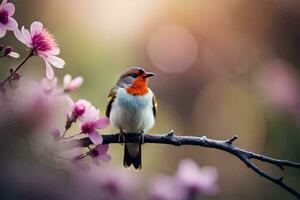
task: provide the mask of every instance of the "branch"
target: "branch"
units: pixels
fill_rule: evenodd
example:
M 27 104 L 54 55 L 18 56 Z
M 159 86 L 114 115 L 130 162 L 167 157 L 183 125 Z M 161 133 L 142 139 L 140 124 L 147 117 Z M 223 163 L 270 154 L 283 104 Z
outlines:
M 26 57 L 17 65 L 16 69 L 11 72 L 11 73 L 4 81 L 0 82 L 0 88 L 5 87 L 3 86 L 7 83 L 6 82 L 10 81 L 10 80 L 23 65 L 26 61 L 34 55 L 34 54 L 33 50 L 30 50 L 30 51 Z
M 185 145 L 191 145 L 200 146 L 208 148 L 213 148 L 225 151 L 236 156 L 249 168 L 261 176 L 278 185 L 299 199 L 300 199 L 300 193 L 289 186 L 283 182 L 283 177 L 274 177 L 270 175 L 261 169 L 252 162 L 252 158 L 253 159 L 259 160 L 276 166 L 283 170 L 285 166 L 286 167 L 300 168 L 300 163 L 291 162 L 286 160 L 282 160 L 276 159 L 244 150 L 234 146 L 234 141 L 239 137 L 235 136 L 230 139 L 226 140 L 215 140 L 206 138 L 206 136 L 199 137 L 193 136 L 177 136 L 172 130 L 170 133 L 161 135 L 145 134 L 143 140 L 144 143 L 149 143 L 166 144 L 178 146 Z M 84 138 L 76 140 L 65 142 L 64 150 L 66 150 L 78 147 L 87 147 L 93 143 L 88 138 Z M 120 134 L 112 134 L 108 135 L 102 135 L 103 139 L 103 144 L 120 143 Z M 141 143 L 141 138 L 139 134 L 125 134 L 124 137 L 125 141 L 121 142 L 132 143 Z

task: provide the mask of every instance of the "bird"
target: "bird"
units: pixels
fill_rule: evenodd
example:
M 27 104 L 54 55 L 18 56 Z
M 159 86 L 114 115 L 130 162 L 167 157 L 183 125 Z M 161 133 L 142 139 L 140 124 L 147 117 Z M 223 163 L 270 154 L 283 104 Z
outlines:
M 135 170 L 139 170 L 142 168 L 141 155 L 141 143 L 143 143 L 143 134 L 153 127 L 155 123 L 155 119 L 157 111 L 157 100 L 153 92 L 148 86 L 148 78 L 154 76 L 154 73 L 145 71 L 142 67 L 130 67 L 123 72 L 114 86 L 111 90 L 108 97 L 108 102 L 106 108 L 106 115 L 109 119 L 112 125 L 120 131 L 120 135 L 124 138 L 124 134 L 134 133 L 139 134 L 142 142 L 138 144 L 134 143 L 126 143 L 125 140 L 124 151 L 123 166 L 128 169 L 132 164 Z M 119 138 L 120 142 L 121 144 L 121 138 Z

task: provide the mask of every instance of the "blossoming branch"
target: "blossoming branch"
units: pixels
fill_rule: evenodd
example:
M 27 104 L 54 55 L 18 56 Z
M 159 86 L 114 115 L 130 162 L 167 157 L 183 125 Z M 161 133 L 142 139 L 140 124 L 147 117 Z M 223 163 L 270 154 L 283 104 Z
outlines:
M 32 132 L 46 130 L 54 139 L 51 144 L 53 154 L 45 150 L 46 144 L 41 145 L 49 157 L 71 165 L 71 170 L 67 170 L 73 180 L 78 174 L 74 175 L 74 168 L 78 168 L 85 173 L 80 175 L 81 188 L 92 187 L 101 180 L 101 190 L 110 191 L 109 195 L 102 193 L 98 195 L 106 199 L 112 199 L 110 195 L 113 195 L 113 199 L 137 199 L 136 192 L 132 192 L 130 187 L 134 184 L 126 171 L 100 170 L 90 178 L 84 169 L 90 169 L 90 172 L 95 172 L 94 166 L 87 164 L 89 159 L 98 166 L 111 160 L 109 153 L 109 145 L 113 143 L 150 143 L 167 144 L 179 146 L 184 145 L 192 145 L 218 149 L 229 153 L 237 157 L 256 173 L 281 187 L 300 199 L 300 193 L 286 184 L 282 177 L 275 177 L 268 174 L 253 163 L 253 159 L 275 165 L 282 169 L 286 167 L 300 168 L 300 164 L 284 160 L 276 159 L 241 149 L 234 145 L 235 137 L 225 141 L 209 139 L 205 137 L 181 136 L 175 135 L 173 131 L 167 134 L 161 135 L 146 134 L 142 137 L 136 133 L 125 135 L 118 134 L 104 135 L 102 130 L 110 125 L 109 119 L 100 115 L 100 110 L 84 98 L 73 100 L 70 94 L 78 89 L 83 83 L 83 77 L 79 76 L 73 78 L 68 74 L 64 75 L 62 86 L 58 85 L 58 79 L 55 75 L 53 67 L 61 69 L 65 66 L 65 61 L 59 57 L 60 50 L 54 37 L 41 22 L 37 21 L 32 22 L 28 30 L 23 26 L 19 30 L 17 21 L 14 19 L 15 7 L 13 3 L 3 0 L 0 6 L 0 38 L 4 37 L 8 31 L 12 31 L 16 39 L 28 48 L 28 54 L 14 67 L 10 67 L 8 76 L 0 84 L 0 107 L 3 114 L 8 119 L 0 120 L 0 127 L 11 127 L 16 124 L 17 131 L 12 131 L 9 136 L 13 138 L 5 143 L 13 146 L 17 146 L 14 139 L 19 138 L 20 132 L 31 130 Z M 218 173 L 215 167 L 200 167 L 190 159 L 184 159 L 180 163 L 174 176 L 161 176 L 155 179 L 151 185 L 147 200 L 191 200 L 196 199 L 198 194 L 205 195 L 215 195 L 220 189 L 217 184 Z M 20 70 L 25 63 L 35 56 L 43 59 L 46 69 L 46 77 L 38 83 L 31 80 L 18 85 L 23 77 L 28 75 L 22 75 Z M 7 57 L 18 59 L 20 55 L 13 51 L 13 47 L 0 45 L 0 58 Z M 64 115 L 63 126 L 53 123 L 54 115 L 60 113 Z M 70 156 L 63 155 L 63 153 L 74 148 L 80 149 Z M 86 196 L 86 192 L 79 190 L 81 195 Z M 36 135 L 28 133 L 31 137 L 36 137 Z M 63 189 L 63 198 L 66 192 Z M 70 191 L 76 191 L 71 187 Z M 9 146 L 2 145 L 9 149 Z M 56 168 L 52 166 L 52 171 Z

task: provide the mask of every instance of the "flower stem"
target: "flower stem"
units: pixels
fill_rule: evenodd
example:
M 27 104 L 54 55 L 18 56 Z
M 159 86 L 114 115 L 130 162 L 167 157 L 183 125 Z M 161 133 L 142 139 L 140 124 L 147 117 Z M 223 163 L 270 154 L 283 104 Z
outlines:
M 75 157 L 71 159 L 71 162 L 75 162 L 81 160 L 90 154 L 89 153 L 89 152 L 82 154 Z
M 62 136 L 61 135 L 61 139 L 64 139 L 66 133 L 68 129 L 66 127 L 65 130 Z
M 70 139 L 80 135 L 84 133 L 81 132 L 79 133 L 78 133 L 74 135 L 68 137 L 64 137 L 65 134 L 63 134 L 62 139 L 66 139 L 64 140 L 69 139 Z
M 6 82 L 10 80 L 14 75 L 23 65 L 28 59 L 34 55 L 34 54 L 33 50 L 30 50 L 29 54 L 20 62 L 16 68 L 5 80 L 0 83 L 0 88 L 4 86 Z

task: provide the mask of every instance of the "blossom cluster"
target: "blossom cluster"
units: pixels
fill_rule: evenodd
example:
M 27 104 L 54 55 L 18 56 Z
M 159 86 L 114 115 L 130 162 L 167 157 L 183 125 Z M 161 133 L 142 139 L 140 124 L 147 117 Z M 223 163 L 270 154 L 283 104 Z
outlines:
M 56 162 L 46 169 L 43 165 L 38 167 L 30 160 L 37 160 L 34 154 L 25 147 L 16 142 L 23 139 L 19 134 L 24 132 L 28 133 L 25 137 L 33 144 L 32 138 L 36 132 L 49 132 L 53 138 L 50 149 L 54 151 L 53 160 L 67 161 L 71 169 L 60 164 L 70 175 L 72 182 L 78 177 L 80 184 L 76 190 L 73 184 L 68 186 L 70 191 L 76 191 L 78 194 L 66 193 L 60 188 L 55 190 L 58 195 L 57 199 L 65 199 L 66 195 L 71 199 L 86 199 L 87 195 L 94 194 L 88 199 L 99 199 L 97 195 L 106 199 L 136 199 L 135 190 L 140 186 L 136 177 L 126 171 L 97 167 L 103 162 L 109 162 L 112 157 L 108 154 L 109 146 L 104 144 L 100 130 L 109 126 L 109 118 L 100 116 L 100 111 L 92 103 L 85 99 L 73 100 L 70 93 L 80 88 L 83 83 L 83 77 L 79 76 L 73 78 L 68 74 L 64 75 L 62 87 L 58 83 L 58 79 L 55 75 L 52 67 L 63 68 L 65 64 L 64 60 L 58 57 L 60 50 L 52 34 L 38 21 L 34 21 L 28 30 L 23 26 L 19 30 L 17 21 L 13 17 L 16 8 L 13 3 L 3 0 L 0 6 L 0 38 L 4 37 L 8 31 L 12 31 L 17 39 L 29 49 L 28 54 L 15 69 L 11 68 L 6 79 L 0 82 L 0 107 L 3 118 L 0 118 L 0 139 L 11 140 L 3 143 L 0 148 L 8 152 L 12 146 L 18 146 L 19 152 L 14 154 L 17 150 L 11 152 L 10 156 L 2 160 L 11 160 L 0 165 L 0 171 L 11 170 L 6 174 L 10 179 L 19 181 L 19 175 L 14 178 L 15 172 L 22 174 L 26 183 L 20 187 L 31 192 L 32 188 L 26 188 L 32 185 L 37 189 L 36 195 L 42 194 L 45 189 L 41 183 L 67 188 L 57 176 L 60 173 L 56 171 L 54 177 L 48 178 L 49 171 L 55 171 L 60 162 Z M 216 170 L 210 167 L 200 168 L 192 160 L 182 160 L 175 176 L 171 177 L 163 176 L 155 180 L 150 188 L 149 195 L 142 199 L 159 200 L 189 200 L 191 194 L 215 194 L 217 190 L 216 182 L 217 176 Z M 19 70 L 26 61 L 36 55 L 44 60 L 46 68 L 46 77 L 39 82 L 24 79 Z M 92 143 L 88 148 L 83 148 L 76 151 L 71 158 L 64 156 L 59 146 L 82 137 L 88 137 Z M 13 51 L 12 47 L 0 45 L 0 57 L 20 58 L 19 54 Z M 45 138 L 44 142 L 37 142 L 43 147 L 33 148 L 38 154 L 53 155 L 46 147 L 49 140 Z M 64 117 L 64 125 L 59 126 L 56 119 L 60 112 Z M 83 158 L 89 158 L 97 165 L 88 165 Z M 79 125 L 77 132 L 73 130 L 75 124 Z M 82 188 L 95 188 L 93 192 L 86 190 Z M 10 167 L 10 163 L 17 163 L 17 167 Z M 25 174 L 23 164 L 29 166 Z M 5 133 L 8 126 L 10 129 L 9 134 Z M 28 159 L 19 159 L 29 155 Z M 44 199 L 43 196 L 35 199 Z M 21 162 L 28 160 L 26 164 Z M 39 176 L 33 176 L 36 172 Z M 29 179 L 26 175 L 33 177 Z M 89 169 L 89 174 L 85 169 Z
M 110 161 L 110 155 L 107 154 L 108 149 L 108 145 L 102 145 L 103 140 L 101 135 L 98 129 L 105 129 L 109 124 L 109 119 L 106 117 L 101 117 L 99 109 L 96 109 L 89 101 L 84 99 L 80 99 L 74 102 L 68 93 L 74 91 L 80 87 L 83 82 L 83 78 L 79 76 L 72 79 L 71 75 L 68 74 L 64 76 L 63 87 L 59 87 L 57 83 L 58 82 L 56 77 L 51 80 L 43 79 L 41 84 L 45 92 L 51 97 L 59 98 L 60 98 L 69 105 L 69 112 L 65 110 L 65 115 L 66 119 L 65 128 L 63 135 L 58 127 L 51 127 L 50 133 L 56 141 L 64 141 L 68 140 L 73 139 L 82 135 L 87 135 L 95 146 L 86 153 L 75 157 L 82 159 L 88 155 L 94 160 L 96 164 L 99 164 L 99 159 L 106 162 Z M 77 122 L 78 120 L 80 124 L 80 132 L 66 137 L 67 131 L 71 128 L 72 124 Z
M 28 56 L 29 57 L 36 55 L 40 57 L 44 60 L 46 67 L 46 76 L 49 80 L 54 78 L 54 72 L 52 66 L 59 68 L 63 68 L 65 64 L 64 60 L 56 56 L 60 53 L 60 49 L 58 47 L 53 35 L 45 28 L 41 22 L 35 21 L 30 25 L 30 30 L 26 29 L 23 25 L 21 29 L 18 28 L 18 23 L 13 17 L 15 11 L 15 7 L 13 3 L 8 3 L 7 0 L 3 0 L 0 6 L 0 38 L 4 37 L 7 31 L 13 31 L 15 36 L 21 43 L 25 44 L 27 48 L 29 48 L 30 52 Z M 3 52 L 2 56 L 18 57 L 18 54 L 12 53 L 11 47 L 6 47 Z
M 19 30 L 17 21 L 13 17 L 15 10 L 14 4 L 3 0 L 0 6 L 0 38 L 4 37 L 7 31 L 13 31 L 15 37 L 29 49 L 29 53 L 23 62 L 20 63 L 16 69 L 11 69 L 10 74 L 1 84 L 1 89 L 3 89 L 6 84 L 11 87 L 20 79 L 21 75 L 18 71 L 27 60 L 34 55 L 41 57 L 44 61 L 46 66 L 46 76 L 48 80 L 44 79 L 41 84 L 43 87 L 45 92 L 50 96 L 64 96 L 69 103 L 72 109 L 71 113 L 66 115 L 67 119 L 64 134 L 61 136 L 59 129 L 53 127 L 51 132 L 56 139 L 65 139 L 64 136 L 66 132 L 77 119 L 80 123 L 81 131 L 78 135 L 83 134 L 87 134 L 92 142 L 97 146 L 93 149 L 91 149 L 89 154 L 94 158 L 100 158 L 103 160 L 108 161 L 109 155 L 106 153 L 109 147 L 101 145 L 102 141 L 102 138 L 100 134 L 97 130 L 98 129 L 106 128 L 109 124 L 108 118 L 104 117 L 100 117 L 100 112 L 91 103 L 86 100 L 81 99 L 75 102 L 71 98 L 67 93 L 71 92 L 79 88 L 83 81 L 83 77 L 77 77 L 73 80 L 70 74 L 65 75 L 63 83 L 63 88 L 59 88 L 57 85 L 57 79 L 54 75 L 54 72 L 52 66 L 62 69 L 65 64 L 64 60 L 56 56 L 60 53 L 60 51 L 54 37 L 43 25 L 41 22 L 35 21 L 32 23 L 29 30 L 23 26 Z M 18 57 L 16 53 L 12 51 L 12 47 L 8 46 L 6 47 L 1 47 L 1 56 Z
M 198 194 L 210 195 L 214 195 L 218 190 L 217 183 L 216 185 L 217 177 L 217 170 L 213 167 L 205 167 L 199 168 L 196 163 L 189 159 L 185 159 L 180 162 L 178 168 L 177 172 L 175 176 L 162 176 L 153 181 L 150 195 L 152 200 L 184 200 L 189 199 L 193 196 L 196 196 Z

